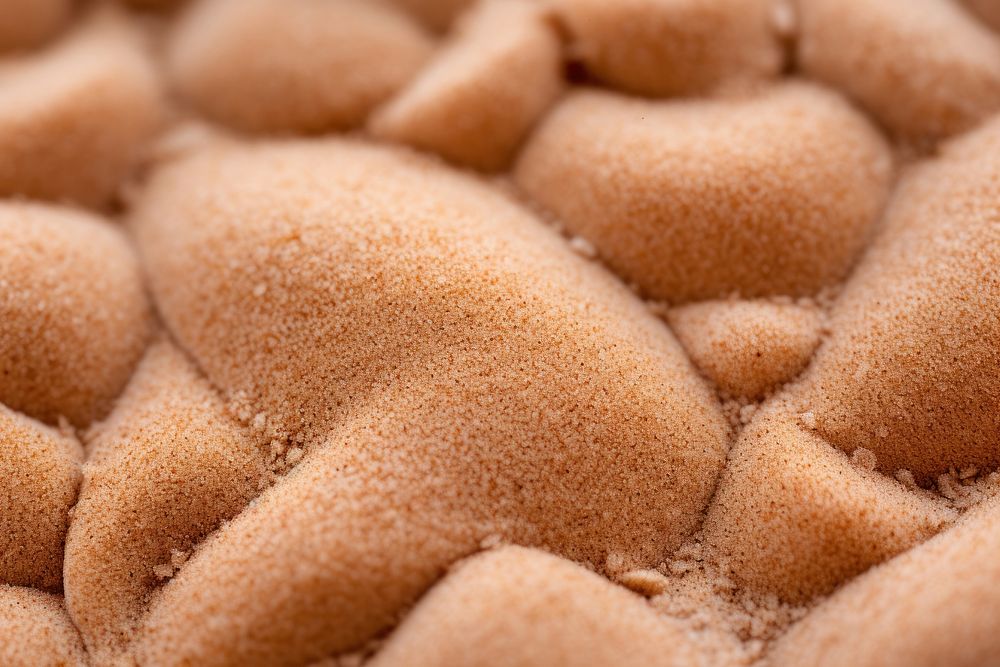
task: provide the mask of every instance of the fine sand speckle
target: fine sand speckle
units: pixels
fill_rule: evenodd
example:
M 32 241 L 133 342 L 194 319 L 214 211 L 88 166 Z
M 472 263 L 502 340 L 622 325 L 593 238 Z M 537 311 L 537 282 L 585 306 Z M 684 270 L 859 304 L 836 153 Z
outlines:
M 690 665 L 709 667 L 972 667 L 999 664 L 996 526 L 1000 499 L 1000 15 L 984 0 L 294 0 L 131 0 L 95 2 L 0 0 L 0 664 L 14 667 L 251 666 L 316 667 Z

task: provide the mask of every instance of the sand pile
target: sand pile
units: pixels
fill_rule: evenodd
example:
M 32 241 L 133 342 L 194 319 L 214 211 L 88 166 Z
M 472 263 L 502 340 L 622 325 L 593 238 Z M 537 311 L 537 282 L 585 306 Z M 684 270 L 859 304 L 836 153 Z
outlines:
M 614 665 L 970 667 L 1000 663 L 996 553 L 1000 536 L 1000 57 L 997 17 L 989 2 L 938 0 L 904 3 L 761 0 L 236 0 L 0 3 L 0 380 L 0 662 L 5 665 L 578 666 Z

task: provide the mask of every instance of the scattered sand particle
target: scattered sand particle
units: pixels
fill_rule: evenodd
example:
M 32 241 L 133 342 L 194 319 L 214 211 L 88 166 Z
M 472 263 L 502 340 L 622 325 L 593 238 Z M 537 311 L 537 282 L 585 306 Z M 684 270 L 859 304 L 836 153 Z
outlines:
M 631 570 L 620 574 L 615 577 L 616 581 L 631 590 L 647 597 L 653 597 L 664 592 L 667 586 L 667 580 L 665 576 L 657 570 L 645 569 L 639 570 Z
M 919 488 L 912 472 L 905 469 L 898 469 L 894 475 L 897 480 L 909 489 L 914 490 Z
M 171 564 L 176 568 L 180 568 L 187 560 L 191 552 L 183 550 L 173 549 L 171 551 Z
M 857 447 L 851 455 L 851 462 L 856 465 L 866 470 L 873 471 L 877 469 L 878 465 L 878 461 L 875 454 L 869 450 L 862 447 Z
M 588 241 L 584 238 L 579 236 L 572 236 L 569 240 L 569 244 L 572 249 L 583 257 L 590 259 L 596 258 L 598 253 L 595 247 Z

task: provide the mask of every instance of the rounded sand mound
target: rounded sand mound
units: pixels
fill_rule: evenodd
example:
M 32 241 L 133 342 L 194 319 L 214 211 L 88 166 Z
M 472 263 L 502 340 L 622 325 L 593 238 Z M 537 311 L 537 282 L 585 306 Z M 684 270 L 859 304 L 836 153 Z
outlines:
M 104 415 L 128 378 L 144 347 L 149 329 L 149 312 L 137 260 L 121 230 L 91 215 L 44 205 L 7 202 L 0 204 L 0 262 L 3 286 L 0 296 L 0 371 L 4 380 L 0 387 L 0 402 L 50 424 L 63 417 L 80 426 Z
M 655 96 L 702 93 L 724 84 L 776 76 L 785 62 L 774 18 L 780 4 L 774 0 L 620 0 L 611 3 L 600 0 L 555 0 L 554 4 L 569 36 L 572 52 L 595 77 L 626 92 Z
M 418 77 L 372 119 L 371 130 L 375 136 L 400 142 L 441 155 L 454 162 L 485 170 L 497 170 L 507 165 L 529 130 L 554 101 L 562 86 L 561 46 L 557 36 L 546 23 L 550 17 L 538 4 L 528 0 L 497 0 L 485 2 L 463 19 L 452 41 Z
M 654 298 L 672 302 L 721 297 L 736 291 L 743 296 L 811 293 L 844 277 L 885 201 L 891 166 L 888 149 L 869 123 L 839 97 L 815 86 L 790 82 L 744 98 L 731 100 L 647 102 L 595 91 L 576 92 L 554 110 L 528 144 L 516 167 L 515 178 L 524 191 L 562 221 L 570 231 L 590 241 L 610 267 Z
M 658 615 L 639 598 L 584 569 L 545 553 L 516 547 L 505 547 L 484 553 L 462 563 L 428 594 L 371 663 L 372 667 L 418 665 L 425 667 L 515 665 L 621 665 L 625 667 L 697 667 L 705 663 L 681 628 Z M 511 618 L 534 618 L 534 624 L 510 623 Z
M 973 0 L 882 4 L 857 0 L 620 0 L 135 0 L 98 6 L 0 0 L 0 413 L 0 663 L 14 667 L 226 665 L 311 667 L 689 665 L 708 667 L 970 667 L 1000 663 L 995 527 L 1000 500 L 1000 36 L 990 4 Z
M 278 0 L 214 0 L 194 4 L 175 29 L 169 52 L 169 73 L 178 92 L 209 118 L 248 132 L 311 132 L 360 126 L 369 112 L 401 87 L 415 74 L 431 51 L 431 39 L 405 15 L 379 3 L 362 0 L 299 0 L 291 4 Z
M 0 196 L 18 196 L 59 201 L 70 201 L 91 206 L 104 205 L 115 195 L 128 174 L 142 156 L 143 147 L 161 123 L 163 112 L 158 80 L 138 35 L 119 16 L 106 12 L 96 12 L 79 28 L 41 53 L 30 52 L 4 64 L 0 81 Z
M 748 301 L 735 300 L 731 301 L 706 301 L 671 309 L 666 318 L 693 362 L 725 395 L 759 400 L 782 384 L 795 377 L 807 366 L 814 351 L 820 342 L 822 318 L 817 308 L 807 305 L 759 300 Z
M 957 1 L 945 0 L 923 0 L 903 6 L 866 0 L 799 0 L 801 30 L 797 55 L 805 73 L 839 87 L 865 107 L 892 132 L 911 142 L 925 143 L 966 130 L 1000 110 L 1000 37 L 965 12 Z
M 546 548 L 600 567 L 611 553 L 643 566 L 655 564 L 694 531 L 724 458 L 727 433 L 718 407 L 666 327 L 609 275 L 579 257 L 522 209 L 475 181 L 408 154 L 337 141 L 213 149 L 168 167 L 155 177 L 134 215 L 134 228 L 166 324 L 212 381 L 233 399 L 278 466 L 296 468 L 202 546 L 153 602 L 135 648 L 141 660 L 157 661 L 170 654 L 199 663 L 275 660 L 278 655 L 308 658 L 355 647 L 379 631 L 450 563 L 492 536 Z M 92 571 L 95 564 L 68 550 L 72 568 Z M 226 627 L 198 622 L 207 612 Z M 281 566 L 291 557 L 297 563 L 294 573 Z M 69 578 L 70 609 L 77 593 Z

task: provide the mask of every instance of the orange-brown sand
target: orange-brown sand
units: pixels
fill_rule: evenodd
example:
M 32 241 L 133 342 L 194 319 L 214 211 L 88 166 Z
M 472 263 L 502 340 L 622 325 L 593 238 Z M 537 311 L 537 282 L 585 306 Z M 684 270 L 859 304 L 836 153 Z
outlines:
M 608 665 L 730 667 L 978 667 L 1000 664 L 1000 531 L 1000 12 L 984 0 L 125 0 L 0 0 L 0 666 L 593 667 Z

